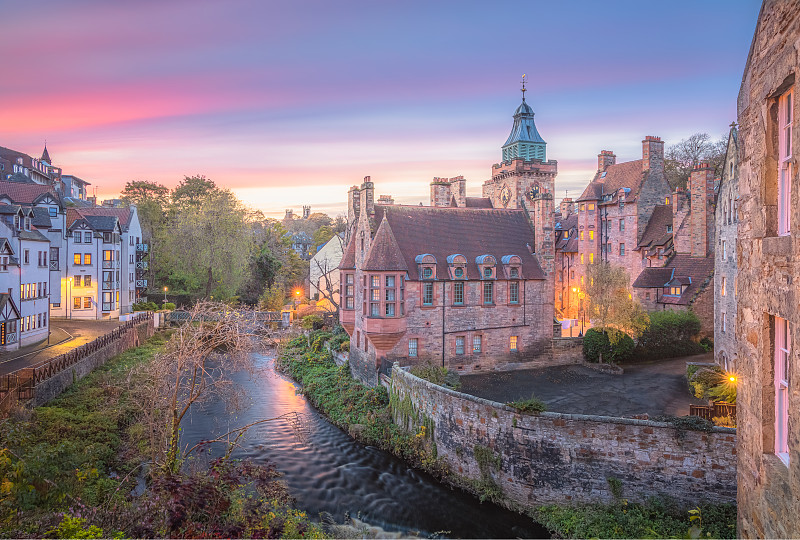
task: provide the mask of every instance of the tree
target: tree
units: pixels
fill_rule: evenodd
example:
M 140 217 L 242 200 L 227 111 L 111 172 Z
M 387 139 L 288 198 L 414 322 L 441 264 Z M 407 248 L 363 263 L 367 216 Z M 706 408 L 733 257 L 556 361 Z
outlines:
M 165 214 L 169 204 L 169 189 L 159 183 L 139 180 L 140 181 L 128 181 L 121 193 L 121 200 L 130 205 L 135 205 L 139 216 L 143 237 L 150 240 L 156 235 L 158 230 L 164 226 Z
M 707 161 L 720 174 L 727 149 L 727 134 L 714 142 L 707 133 L 695 133 L 688 138 L 668 147 L 665 156 L 665 174 L 672 190 L 678 187 L 685 188 L 692 170 L 696 164 L 702 161 Z
M 190 177 L 185 177 L 173 191 L 171 195 L 172 202 L 174 209 L 179 210 L 189 207 L 198 207 L 214 192 L 219 190 L 215 183 L 203 175 L 197 175 Z
M 173 219 L 161 242 L 163 248 L 159 255 L 166 258 L 170 269 L 170 277 L 176 277 L 193 287 L 203 286 L 203 298 L 209 298 L 213 292 L 223 298 L 233 296 L 245 280 L 249 269 L 248 263 L 253 246 L 252 228 L 247 220 L 248 212 L 242 203 L 229 190 L 216 189 L 206 192 L 202 197 L 192 195 L 183 200 L 184 205 L 173 209 Z
M 638 337 L 647 326 L 648 317 L 638 301 L 634 299 L 629 291 L 629 277 L 623 268 L 603 261 L 596 264 L 588 265 L 587 272 L 588 285 L 586 289 L 590 318 L 597 329 L 607 334 L 612 345 L 619 343 L 627 335 Z

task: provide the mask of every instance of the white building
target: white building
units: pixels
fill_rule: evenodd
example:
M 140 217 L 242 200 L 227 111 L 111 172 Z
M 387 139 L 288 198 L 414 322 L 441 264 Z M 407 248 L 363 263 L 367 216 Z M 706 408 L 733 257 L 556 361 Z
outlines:
M 343 256 L 344 240 L 344 233 L 339 233 L 318 249 L 317 253 L 310 259 L 309 279 L 310 285 L 310 297 L 317 300 L 317 306 L 330 311 L 337 311 L 339 306 L 340 292 L 340 273 L 338 268 Z

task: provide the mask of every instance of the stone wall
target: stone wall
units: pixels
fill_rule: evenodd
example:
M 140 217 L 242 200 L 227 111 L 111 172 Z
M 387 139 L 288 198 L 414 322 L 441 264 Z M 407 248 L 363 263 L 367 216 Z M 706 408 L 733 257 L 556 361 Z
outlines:
M 36 407 L 43 405 L 59 395 L 75 382 L 81 379 L 95 369 L 103 365 L 111 358 L 141 344 L 154 334 L 154 326 L 152 320 L 148 320 L 128 329 L 118 338 L 107 345 L 87 355 L 79 361 L 56 374 L 35 385 L 34 399 L 29 405 Z
M 577 337 L 562 337 L 553 339 L 553 361 L 548 365 L 560 365 L 576 363 L 581 363 L 583 360 L 583 338 Z
M 524 415 L 504 405 L 446 389 L 418 378 L 395 365 L 392 374 L 391 398 L 396 422 L 416 431 L 423 424 L 432 435 L 439 457 L 446 461 L 453 472 L 472 480 L 495 483 L 511 501 L 528 506 L 552 503 L 582 503 L 609 502 L 613 500 L 609 478 L 620 480 L 624 499 L 641 501 L 652 495 L 667 494 L 687 504 L 695 504 L 699 501 L 732 502 L 736 500 L 736 431 L 729 428 L 716 428 L 711 432 L 682 431 L 669 424 L 633 419 L 551 413 Z
M 738 221 L 735 210 L 738 205 L 738 152 L 736 127 L 732 127 L 729 138 L 728 147 L 718 194 L 715 215 L 715 261 L 714 352 L 715 362 L 727 370 L 736 371 L 738 354 L 735 330 L 736 326 L 736 301 L 737 281 L 736 240 Z M 725 287 L 723 292 L 723 278 Z
M 739 191 L 737 253 L 738 276 L 736 333 L 739 337 L 737 416 L 739 428 L 739 475 L 738 524 L 740 537 L 769 538 L 800 538 L 800 460 L 800 364 L 797 353 L 800 348 L 800 288 L 800 196 L 800 186 L 796 166 L 800 151 L 799 108 L 800 82 L 798 76 L 800 32 L 800 3 L 787 0 L 764 0 L 738 98 L 739 148 Z M 793 90 L 792 161 L 789 218 L 791 234 L 778 236 L 778 97 L 784 95 Z M 776 453 L 776 395 L 774 383 L 775 365 L 775 323 L 778 318 L 786 320 L 789 326 L 788 421 L 788 465 Z

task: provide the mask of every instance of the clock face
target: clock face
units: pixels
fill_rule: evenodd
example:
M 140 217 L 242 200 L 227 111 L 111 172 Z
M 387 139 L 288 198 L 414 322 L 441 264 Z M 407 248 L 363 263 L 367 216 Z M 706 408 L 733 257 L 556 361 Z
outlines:
M 536 185 L 532 185 L 527 191 L 526 194 L 528 198 L 532 200 L 533 199 L 539 195 L 540 189 L 539 184 L 534 184 Z
M 510 191 L 507 185 L 504 185 L 502 189 L 500 195 L 501 201 L 505 207 L 508 205 L 510 201 L 511 195 Z

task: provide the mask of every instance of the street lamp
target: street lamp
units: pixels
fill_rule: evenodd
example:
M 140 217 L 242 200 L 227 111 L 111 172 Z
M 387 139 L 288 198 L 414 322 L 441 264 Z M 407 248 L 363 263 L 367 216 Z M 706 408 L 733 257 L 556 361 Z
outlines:
M 578 296 L 580 303 L 581 321 L 582 320 L 580 333 L 578 337 L 583 337 L 584 333 L 585 323 L 585 311 L 583 305 L 583 300 L 585 297 L 585 293 L 580 291 L 580 288 L 577 288 Z
M 164 289 L 164 303 L 168 302 L 167 301 L 167 293 L 168 287 L 165 286 Z
M 71 294 L 71 289 L 73 278 L 68 276 L 67 281 L 68 285 L 67 290 L 67 300 L 66 304 L 67 318 L 71 320 L 70 311 L 70 305 L 72 301 Z

